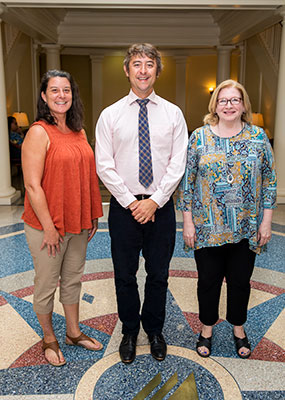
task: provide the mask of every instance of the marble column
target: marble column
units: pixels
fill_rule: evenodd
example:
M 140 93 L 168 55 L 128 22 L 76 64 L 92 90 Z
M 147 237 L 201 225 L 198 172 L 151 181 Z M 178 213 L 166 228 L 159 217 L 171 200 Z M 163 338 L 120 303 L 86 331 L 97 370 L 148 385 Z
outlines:
M 187 56 L 175 56 L 176 66 L 176 104 L 179 106 L 185 116 L 186 108 L 186 74 Z
M 228 45 L 224 45 L 222 46 L 218 46 L 217 49 L 218 60 L 217 61 L 217 71 L 216 86 L 223 81 L 230 78 L 231 52 L 235 47 L 235 46 Z
M 102 55 L 91 55 L 90 58 L 91 59 L 92 71 L 92 125 L 95 130 L 95 125 L 103 108 L 103 84 L 102 86 L 103 78 L 103 68 L 102 64 L 104 56 Z
M 46 55 L 46 69 L 48 70 L 52 69 L 56 69 L 60 70 L 61 68 L 60 53 L 61 46 L 56 44 L 45 44 L 41 46 L 45 49 Z
M 285 95 L 284 97 L 285 89 L 285 7 L 283 7 L 281 14 L 283 18 L 282 25 L 281 47 L 280 52 L 279 70 L 278 77 L 278 83 L 276 103 L 275 125 L 274 138 L 274 150 L 276 163 L 277 177 L 277 189 L 278 203 L 285 204 Z
M 11 172 L 10 165 L 9 148 L 9 144 L 7 118 L 6 94 L 5 83 L 4 60 L 3 54 L 2 35 L 2 21 L 0 18 L 0 111 L 1 109 L 0 116 L 0 205 L 9 205 L 16 201 L 21 195 L 20 191 L 16 191 L 16 189 L 11 186 Z M 1 8 L 0 13 L 1 15 Z

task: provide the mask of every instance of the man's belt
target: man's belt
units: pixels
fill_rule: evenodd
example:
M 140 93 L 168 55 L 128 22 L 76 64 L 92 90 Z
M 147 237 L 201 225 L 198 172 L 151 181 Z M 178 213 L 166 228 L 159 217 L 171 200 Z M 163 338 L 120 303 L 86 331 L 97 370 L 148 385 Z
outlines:
M 147 199 L 151 197 L 151 195 L 141 194 L 137 195 L 133 195 L 135 196 L 137 200 L 142 200 Z

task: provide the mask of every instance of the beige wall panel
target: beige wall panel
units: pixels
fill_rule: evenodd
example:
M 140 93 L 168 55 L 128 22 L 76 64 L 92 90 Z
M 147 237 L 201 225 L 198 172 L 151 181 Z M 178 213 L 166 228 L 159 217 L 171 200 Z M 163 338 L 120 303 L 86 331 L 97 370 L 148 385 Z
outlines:
M 115 102 L 128 94 L 130 86 L 127 78 L 124 72 L 123 68 L 123 64 L 124 56 L 105 56 L 103 62 L 103 101 L 102 103 L 104 108 Z
M 232 54 L 231 57 L 231 76 L 230 74 L 231 79 L 238 81 L 239 67 L 239 59 L 240 61 L 239 55 L 236 54 Z
M 162 57 L 163 69 L 155 84 L 155 90 L 158 95 L 164 98 L 173 103 L 175 103 L 176 89 L 176 64 L 174 58 L 170 57 Z
M 89 141 L 92 142 L 94 134 L 92 127 L 92 93 L 91 62 L 89 56 L 83 56 L 61 55 L 61 68 L 66 71 L 70 73 L 76 81 L 79 87 L 81 99 L 82 99 L 84 107 L 85 121 L 85 127 Z
M 271 91 L 263 80 L 262 89 L 261 110 L 262 115 L 263 113 L 265 128 L 269 130 L 269 135 L 268 135 L 270 139 L 273 139 L 274 133 L 275 123 L 276 101 L 276 99 L 272 97 Z
M 209 100 L 210 100 L 209 87 L 215 87 L 216 83 L 216 70 L 217 60 L 216 55 L 200 55 L 198 56 L 193 56 L 189 57 L 187 86 L 186 103 L 186 120 L 191 131 L 202 125 L 203 125 L 203 116 L 207 113 Z
M 33 103 L 32 75 L 31 56 L 31 46 L 30 38 L 24 34 L 21 34 L 16 40 L 5 61 L 6 90 L 7 100 L 7 115 L 12 115 L 15 111 L 22 111 L 28 113 L 29 122 L 32 123 L 34 118 Z M 18 73 L 18 88 L 19 98 L 17 98 L 16 73 Z M 20 109 L 18 110 L 18 103 Z
M 268 82 L 262 76 L 261 91 L 260 88 L 260 81 L 261 67 L 256 60 L 255 56 L 251 50 L 250 45 L 248 45 L 246 59 L 247 59 L 245 81 L 245 86 L 250 98 L 251 103 L 253 112 L 262 112 L 264 119 L 264 128 L 268 129 L 270 133 L 271 138 L 273 139 L 275 122 L 276 96 L 275 90 L 273 90 L 274 86 L 275 78 L 276 77 L 272 76 L 272 83 L 271 87 L 268 86 Z M 266 58 L 263 63 L 267 63 L 269 62 Z M 255 38 L 249 40 L 254 42 Z M 260 111 L 259 108 L 259 101 L 260 103 Z
M 255 58 L 249 48 L 247 48 L 246 60 L 247 60 L 245 79 L 245 86 L 251 101 L 252 109 L 253 112 L 258 112 L 259 94 L 259 85 L 260 75 L 259 77 L 260 70 L 257 63 L 256 62 Z
M 123 63 L 124 57 L 116 56 L 105 56 L 103 63 L 103 106 L 106 107 L 129 93 L 130 86 L 123 70 Z M 164 57 L 162 59 L 164 68 L 161 74 L 158 78 L 155 84 L 155 92 L 159 95 L 174 103 L 175 103 L 175 60 L 170 57 Z
M 14 79 L 14 81 L 10 87 L 10 88 L 8 91 L 6 88 L 6 94 L 7 112 L 7 116 L 8 116 L 12 115 L 15 110 L 16 112 L 17 106 L 17 93 L 16 86 L 16 82 Z
M 31 48 L 30 44 L 30 40 L 27 36 L 27 50 L 20 66 L 19 73 L 19 97 L 20 111 L 27 112 L 30 124 L 34 121 L 33 98 L 33 86 L 32 67 L 31 62 L 32 64 Z

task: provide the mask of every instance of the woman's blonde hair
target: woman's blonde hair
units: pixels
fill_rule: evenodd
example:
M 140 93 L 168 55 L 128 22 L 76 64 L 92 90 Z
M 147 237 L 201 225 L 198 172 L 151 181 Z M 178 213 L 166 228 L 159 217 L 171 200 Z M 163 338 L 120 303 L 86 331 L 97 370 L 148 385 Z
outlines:
M 219 93 L 222 89 L 230 87 L 238 89 L 241 95 L 244 107 L 245 110 L 241 116 L 241 120 L 248 123 L 251 123 L 252 119 L 251 103 L 250 102 L 249 97 L 244 87 L 239 82 L 229 79 L 220 83 L 214 91 L 211 97 L 208 107 L 209 113 L 205 115 L 204 120 L 203 119 L 204 124 L 217 125 L 219 121 L 219 118 L 216 112 L 217 101 Z

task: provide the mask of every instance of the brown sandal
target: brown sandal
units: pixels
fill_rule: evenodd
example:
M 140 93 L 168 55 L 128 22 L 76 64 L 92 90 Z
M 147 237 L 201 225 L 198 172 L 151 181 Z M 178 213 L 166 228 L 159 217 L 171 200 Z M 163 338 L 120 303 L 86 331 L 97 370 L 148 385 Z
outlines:
M 66 342 L 67 345 L 71 345 L 80 346 L 88 350 L 97 351 L 98 351 L 102 350 L 103 346 L 102 344 L 95 339 L 98 342 L 99 348 L 93 349 L 91 349 L 82 344 L 78 343 L 81 341 L 85 341 L 84 340 L 92 342 L 94 344 L 93 340 L 82 332 L 81 333 L 77 338 L 71 337 L 67 334 L 66 333 L 66 338 L 70 340 L 73 343 Z
M 60 359 L 59 352 L 59 345 L 57 341 L 57 340 L 53 342 L 47 343 L 46 343 L 43 338 L 42 343 L 42 349 L 45 356 L 45 350 L 50 349 L 54 351 L 58 357 L 58 359 Z M 65 360 L 61 362 L 57 363 L 54 363 L 48 360 L 46 356 L 45 357 L 45 358 L 49 364 L 54 365 L 52 366 L 58 367 L 66 364 L 66 362 Z

